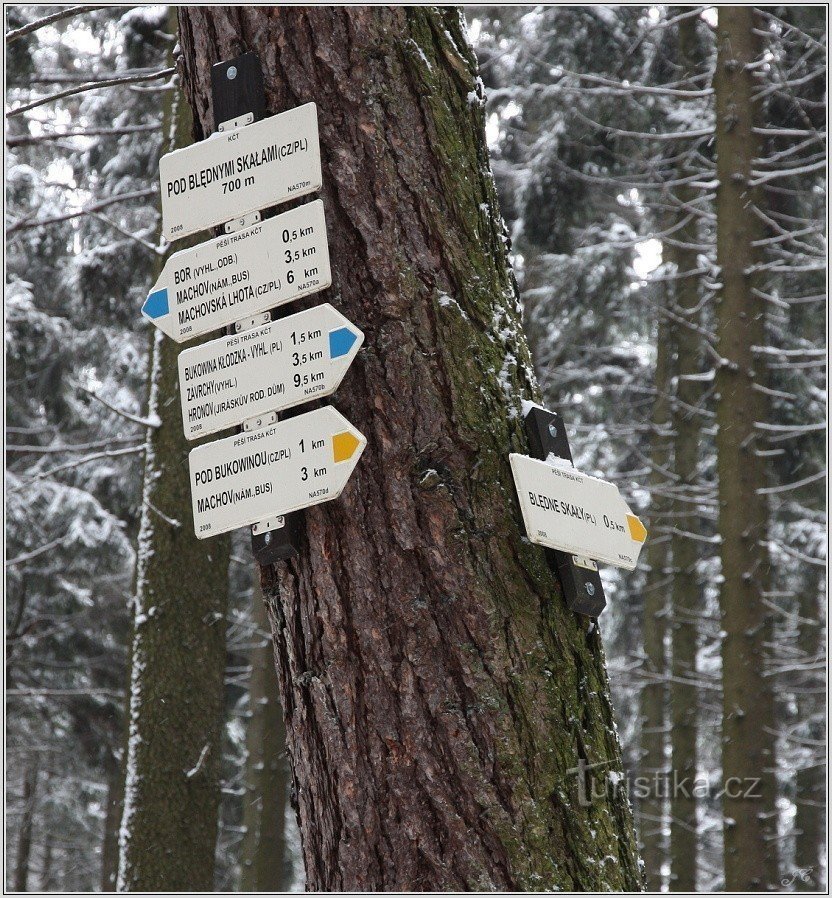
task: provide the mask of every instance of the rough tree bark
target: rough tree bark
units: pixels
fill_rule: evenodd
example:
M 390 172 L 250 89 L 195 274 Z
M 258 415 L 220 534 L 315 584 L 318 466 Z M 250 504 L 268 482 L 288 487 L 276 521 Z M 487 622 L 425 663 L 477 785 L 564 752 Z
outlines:
M 189 445 L 184 437 L 180 410 L 177 366 L 178 346 L 158 331 L 152 334 L 149 414 L 159 425 L 148 429 L 138 556 L 124 804 L 119 843 L 118 891 L 211 891 L 220 791 L 219 774 L 225 657 L 225 623 L 230 545 L 227 537 L 202 542 L 194 536 L 187 464 Z M 168 104 L 163 133 L 174 137 L 164 151 L 190 142 L 191 114 L 182 99 Z
M 598 630 L 568 611 L 542 551 L 525 540 L 508 461 L 510 450 L 527 451 L 520 418 L 520 399 L 536 396 L 485 143 L 482 95 L 458 10 L 414 7 L 179 7 L 187 89 L 203 136 L 212 128 L 209 67 L 248 49 L 260 54 L 272 113 L 312 100 L 318 104 L 333 287 L 307 304 L 330 300 L 366 331 L 366 345 L 333 402 L 370 440 L 359 466 L 341 499 L 307 511 L 300 558 L 262 572 L 272 621 L 309 890 L 640 889 L 641 880 L 629 805 L 621 787 L 620 756 Z M 599 797 L 582 805 L 575 771 L 580 762 L 600 765 L 592 770 Z
M 665 830 L 665 799 L 668 690 L 665 633 L 671 578 L 670 534 L 650 538 L 645 548 L 648 575 L 644 591 L 642 623 L 645 679 L 640 694 L 641 739 L 639 765 L 639 776 L 649 783 L 649 793 L 638 801 L 639 836 L 647 889 L 660 892 L 663 882 L 662 867 L 667 857 Z M 660 493 L 668 487 L 668 471 L 672 462 L 669 393 L 673 359 L 669 321 L 662 308 L 658 319 L 655 379 L 656 396 L 653 407 L 651 446 L 651 519 L 657 523 L 669 510 L 670 504 Z M 667 287 L 665 300 L 669 305 L 672 288 Z
M 753 207 L 761 207 L 759 187 L 751 186 L 753 159 L 761 157 L 761 141 L 754 129 L 759 123 L 759 102 L 753 98 L 757 87 L 750 67 L 761 55 L 755 9 L 751 7 L 721 6 L 718 11 L 716 68 L 715 73 L 717 180 L 717 257 L 721 283 L 716 306 L 718 351 L 722 361 L 716 372 L 717 453 L 722 579 L 721 587 L 723 690 L 723 780 L 734 787 L 723 796 L 726 890 L 756 890 L 778 886 L 774 758 L 774 706 L 766 665 L 773 624 L 764 597 L 770 577 L 767 537 L 768 507 L 759 490 L 767 485 L 766 460 L 756 453 L 755 423 L 768 420 L 766 396 L 756 385 L 765 386 L 764 359 L 753 350 L 765 344 L 764 301 L 755 295 L 762 256 L 757 242 L 766 235 Z M 757 798 L 744 796 L 758 779 Z
M 268 617 L 261 587 L 259 570 L 255 570 L 255 580 L 252 597 L 252 621 L 255 627 L 250 656 L 249 713 L 246 738 L 247 754 L 244 779 L 245 791 L 243 818 L 244 834 L 241 847 L 241 868 L 240 891 L 285 892 L 291 884 L 285 837 L 285 819 L 289 780 L 286 756 L 286 739 Z

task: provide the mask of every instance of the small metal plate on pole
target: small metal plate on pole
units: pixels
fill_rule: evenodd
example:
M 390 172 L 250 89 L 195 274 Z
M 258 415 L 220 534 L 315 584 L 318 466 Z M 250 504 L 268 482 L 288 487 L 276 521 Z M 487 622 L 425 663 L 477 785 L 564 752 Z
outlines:
M 259 57 L 254 52 L 248 52 L 234 58 L 217 63 L 211 69 L 214 121 L 217 128 L 228 123 L 236 124 L 249 115 L 255 123 L 267 115 L 265 89 Z M 294 512 L 275 519 L 270 518 L 260 522 L 252 529 L 251 542 L 253 555 L 256 561 L 263 566 L 296 557 L 299 550 L 303 517 L 303 512 Z M 319 155 L 317 145 L 314 152 Z
M 545 553 L 550 566 L 558 575 L 568 607 L 573 611 L 596 618 L 603 610 L 606 604 L 603 586 L 596 564 L 590 560 L 567 553 L 546 548 Z M 536 405 L 531 405 L 523 418 L 530 446 L 530 456 L 544 461 L 549 455 L 572 462 L 572 456 L 563 420 L 560 415 Z
M 260 121 L 266 115 L 265 90 L 259 58 L 254 52 L 248 52 L 233 59 L 217 63 L 211 69 L 214 122 L 216 131 L 224 123 L 249 113 L 253 115 L 253 121 Z

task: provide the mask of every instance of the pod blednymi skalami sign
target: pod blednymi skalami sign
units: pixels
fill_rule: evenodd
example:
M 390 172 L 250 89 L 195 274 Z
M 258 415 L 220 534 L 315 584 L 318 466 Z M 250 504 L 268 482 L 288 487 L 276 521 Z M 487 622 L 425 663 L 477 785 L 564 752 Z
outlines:
M 635 568 L 641 548 L 647 536 L 645 526 L 631 511 L 614 484 L 583 474 L 567 463 L 560 466 L 519 454 L 510 454 L 510 461 L 528 537 L 534 543 L 630 570 Z
M 326 406 L 261 429 L 243 433 L 196 447 L 188 454 L 195 533 L 201 539 L 338 498 L 343 490 L 366 444 L 366 438 L 331 406 Z
M 162 204 L 163 235 L 170 241 L 320 189 L 322 180 L 316 105 L 310 103 L 231 131 L 217 133 L 205 140 L 162 156 L 159 165 Z
M 323 290 L 332 284 L 323 202 L 317 200 L 244 229 L 175 253 L 169 257 L 142 308 L 142 314 L 175 342 L 183 342 L 288 302 Z
M 312 399 L 330 395 L 336 390 L 363 342 L 363 333 L 331 305 L 326 303 L 248 331 L 214 340 L 180 353 L 178 360 L 179 380 L 185 437 L 191 440 L 272 411 L 282 411 Z

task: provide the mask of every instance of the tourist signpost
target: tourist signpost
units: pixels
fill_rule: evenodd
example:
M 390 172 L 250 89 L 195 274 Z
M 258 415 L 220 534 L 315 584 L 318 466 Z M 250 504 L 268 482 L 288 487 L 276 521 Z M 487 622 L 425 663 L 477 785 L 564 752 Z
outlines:
M 535 543 L 554 549 L 631 570 L 635 568 L 647 532 L 641 521 L 631 511 L 614 484 L 582 473 L 565 460 L 550 462 L 512 453 L 509 457 L 528 537 Z
M 170 241 L 219 225 L 264 208 L 317 191 L 322 187 L 322 178 L 316 106 L 313 102 L 229 131 L 223 131 L 190 146 L 164 155 L 159 163 L 164 238 Z
M 176 342 L 183 342 L 326 288 L 332 284 L 323 203 L 318 200 L 240 230 L 175 253 L 169 257 L 142 308 L 142 314 Z
M 183 351 L 178 357 L 179 379 L 184 431 L 187 439 L 194 439 L 272 412 L 279 412 L 315 398 L 322 398 L 335 392 L 363 342 L 363 333 L 331 305 L 326 303 L 314 308 Z
M 320 189 L 322 180 L 316 107 L 312 102 L 267 119 L 258 59 L 251 53 L 212 67 L 214 107 L 234 117 L 217 125 L 219 133 L 193 146 L 167 154 L 160 161 L 163 232 L 168 241 L 225 223 L 225 235 L 171 255 L 142 307 L 143 316 L 179 343 L 233 325 L 233 333 L 181 352 L 178 365 L 184 433 L 191 440 L 242 424 L 242 432 L 195 448 L 188 455 L 195 533 L 201 539 L 252 524 L 254 555 L 265 564 L 295 552 L 286 515 L 340 496 L 366 445 L 366 438 L 330 405 L 281 421 L 277 413 L 335 392 L 364 341 L 364 334 L 329 303 L 270 321 L 273 308 L 331 286 L 331 274 L 323 204 L 320 199 L 263 221 L 260 210 Z M 606 604 L 596 561 L 634 570 L 648 532 L 613 484 L 575 470 L 561 418 L 528 402 L 524 419 L 532 456 L 509 454 L 526 530 L 531 541 L 555 551 L 548 556 L 560 578 L 569 607 L 595 617 Z
M 316 106 L 312 102 L 267 118 L 259 61 L 249 53 L 211 67 L 214 114 L 225 117 L 212 137 L 161 157 L 160 170 L 163 234 L 169 241 L 224 224 L 226 234 L 170 255 L 142 307 L 142 314 L 166 335 L 179 343 L 228 327 L 232 333 L 180 353 L 178 367 L 184 433 L 191 440 L 242 424 L 242 433 L 194 448 L 189 458 L 195 533 L 200 539 L 252 524 L 254 555 L 265 564 L 296 552 L 287 514 L 335 498 L 342 492 L 367 440 L 330 406 L 279 422 L 277 414 L 303 402 L 330 395 L 336 390 L 363 342 L 364 334 L 328 303 L 272 321 L 272 310 L 332 285 L 323 203 L 319 199 L 262 221 L 262 210 L 321 189 L 322 177 Z
M 199 538 L 209 537 L 244 526 L 254 524 L 337 498 L 342 492 L 366 445 L 366 438 L 331 406 L 324 406 L 304 414 L 277 422 L 267 427 L 243 433 L 199 446 L 189 453 L 189 467 L 195 531 Z

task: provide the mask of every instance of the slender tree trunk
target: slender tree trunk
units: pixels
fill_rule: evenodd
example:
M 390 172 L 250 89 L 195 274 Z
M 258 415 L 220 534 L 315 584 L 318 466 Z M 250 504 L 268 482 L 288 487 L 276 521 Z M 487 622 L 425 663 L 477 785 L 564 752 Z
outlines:
M 52 891 L 54 885 L 52 873 L 53 859 L 53 837 L 51 833 L 46 834 L 43 855 L 43 860 L 39 882 L 41 891 Z
M 101 892 L 115 891 L 118 868 L 118 848 L 119 830 L 123 808 L 124 788 L 124 778 L 122 766 L 117 757 L 111 757 L 107 776 L 107 793 L 102 850 L 101 877 Z
M 723 360 L 716 373 L 717 446 L 719 487 L 722 582 L 721 586 L 723 687 L 723 775 L 726 791 L 723 798 L 726 890 L 758 890 L 778 884 L 775 806 L 773 698 L 765 666 L 772 629 L 764 598 L 770 576 L 767 546 L 768 503 L 758 490 L 766 486 L 766 462 L 756 453 L 755 421 L 767 421 L 767 401 L 756 385 L 765 385 L 763 359 L 753 348 L 765 344 L 764 301 L 754 295 L 762 251 L 753 243 L 765 235 L 753 206 L 760 206 L 760 189 L 751 185 L 753 162 L 760 154 L 758 102 L 752 98 L 757 88 L 749 65 L 760 57 L 756 15 L 752 7 L 720 6 L 717 30 L 718 57 L 714 80 L 716 100 L 717 202 L 717 255 L 721 284 L 717 299 L 718 353 Z
M 34 815 L 38 774 L 37 764 L 33 763 L 26 770 L 23 783 L 22 812 L 15 865 L 14 886 L 14 892 L 26 892 L 28 888 L 28 882 L 31 852 Z
M 249 715 L 246 741 L 248 753 L 245 768 L 245 804 L 243 816 L 244 835 L 241 851 L 241 891 L 254 892 L 258 891 L 285 892 L 291 884 L 285 837 L 285 819 L 288 788 L 288 762 L 286 756 L 286 735 L 275 668 L 274 651 L 258 568 L 256 572 L 252 601 L 252 620 L 256 628 L 252 638 L 254 645 L 251 651 L 251 676 L 249 688 Z
M 201 542 L 194 535 L 187 469 L 188 444 L 183 435 L 177 379 L 178 346 L 158 331 L 152 335 L 149 417 L 158 419 L 159 426 L 148 429 L 138 559 L 124 807 L 120 837 L 118 887 L 120 891 L 183 891 L 212 889 L 220 791 L 219 776 L 225 659 L 225 622 L 230 544 L 227 536 Z M 173 115 L 176 147 L 190 142 L 191 118 L 186 102 L 180 100 L 167 110 L 163 134 L 170 134 L 169 121 Z
M 698 268 L 696 245 L 698 241 L 696 220 L 685 207 L 696 203 L 696 188 L 684 184 L 674 191 L 679 210 L 677 216 L 679 228 L 670 239 L 677 243 L 671 248 L 678 274 L 685 275 L 675 281 L 674 330 L 676 388 L 672 404 L 672 422 L 674 434 L 674 471 L 677 477 L 675 490 L 679 498 L 674 504 L 672 549 L 674 573 L 672 585 L 672 632 L 671 729 L 672 768 L 670 814 L 671 891 L 695 892 L 698 836 L 696 798 L 698 689 L 695 685 L 698 644 L 698 620 L 702 610 L 702 594 L 696 569 L 698 558 L 697 542 L 689 535 L 700 532 L 700 522 L 693 502 L 699 482 L 700 401 L 701 391 L 693 377 L 700 372 L 699 362 L 701 339 L 697 330 L 701 300 L 698 276 L 692 273 Z M 697 18 L 688 16 L 678 23 L 680 79 L 684 80 L 695 74 Z M 690 165 L 684 162 L 678 166 L 679 179 L 692 175 Z
M 795 879 L 795 889 L 801 891 L 820 891 L 823 887 L 822 865 L 826 831 L 826 770 L 821 746 L 826 743 L 826 729 L 823 702 L 816 694 L 807 693 L 798 696 L 798 719 L 807 722 L 804 734 L 819 746 L 810 758 L 795 773 L 796 786 L 795 849 L 794 868 L 804 872 Z M 797 644 L 808 660 L 822 657 L 822 620 L 823 580 L 820 569 L 815 568 L 804 589 L 799 604 L 800 621 Z M 804 685 L 809 688 L 822 689 L 822 677 L 810 676 Z
M 670 535 L 650 539 L 645 548 L 648 574 L 644 597 L 642 628 L 645 660 L 644 664 L 645 680 L 640 693 L 641 739 L 639 774 L 650 790 L 638 803 L 641 849 L 647 888 L 652 891 L 661 891 L 663 882 L 662 867 L 667 858 L 665 785 L 667 764 L 665 750 L 667 739 L 667 663 L 665 645 L 666 617 L 672 576 L 669 572 L 671 565 Z M 667 317 L 660 313 L 657 330 L 655 382 L 656 396 L 653 409 L 651 448 L 651 520 L 658 524 L 670 503 L 658 492 L 669 487 L 668 469 L 671 459 L 669 435 L 670 417 L 669 393 L 672 367 L 671 329 Z
M 699 521 L 691 501 L 699 478 L 697 465 L 700 427 L 696 409 L 698 394 L 696 383 L 682 378 L 698 372 L 698 335 L 688 327 L 678 324 L 674 327 L 677 352 L 677 386 L 673 402 L 674 468 L 677 478 L 674 490 L 681 498 L 674 503 L 672 551 L 674 574 L 672 584 L 671 742 L 672 774 L 670 781 L 670 816 L 671 891 L 692 892 L 696 887 L 697 825 L 694 791 L 696 773 L 697 709 L 696 664 L 698 645 L 698 617 L 702 612 L 701 594 L 696 569 L 698 559 L 697 542 L 687 534 L 700 532 Z M 687 322 L 695 323 L 699 298 L 696 279 L 689 277 L 677 282 L 675 312 Z M 677 246 L 674 253 L 679 273 L 696 267 L 695 253 Z M 693 241 L 694 235 L 688 230 L 687 237 Z
M 543 552 L 525 540 L 508 461 L 511 449 L 526 451 L 519 401 L 536 395 L 485 142 L 481 87 L 457 9 L 354 7 L 179 7 L 187 87 L 204 135 L 211 129 L 209 64 L 248 49 L 260 53 L 271 112 L 314 100 L 318 106 L 334 287 L 324 295 L 365 330 L 367 343 L 333 402 L 370 440 L 354 477 L 339 500 L 306 511 L 304 540 L 298 560 L 262 571 L 272 621 L 309 890 L 639 889 L 641 880 L 598 630 L 567 610 Z M 592 778 L 599 798 L 580 792 Z M 580 764 L 600 765 L 577 777 Z

